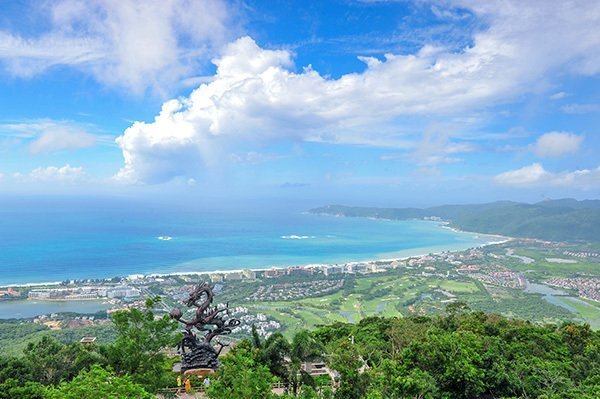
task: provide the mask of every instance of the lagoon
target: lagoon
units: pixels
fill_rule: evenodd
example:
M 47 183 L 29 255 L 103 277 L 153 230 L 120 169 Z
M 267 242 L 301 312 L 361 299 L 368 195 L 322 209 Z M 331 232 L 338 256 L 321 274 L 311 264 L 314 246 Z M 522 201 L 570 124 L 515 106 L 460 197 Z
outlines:
M 0 302 L 0 319 L 13 319 L 30 318 L 44 314 L 71 312 L 78 313 L 91 314 L 109 309 L 110 305 L 104 301 L 86 300 L 88 301 L 50 301 L 28 300 L 15 300 L 13 301 L 4 301 Z

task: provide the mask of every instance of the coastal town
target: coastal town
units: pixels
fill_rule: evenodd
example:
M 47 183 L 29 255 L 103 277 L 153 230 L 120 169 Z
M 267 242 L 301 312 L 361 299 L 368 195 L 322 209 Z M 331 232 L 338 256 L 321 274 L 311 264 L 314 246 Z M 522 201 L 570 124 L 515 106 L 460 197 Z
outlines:
M 546 284 L 557 287 L 576 290 L 579 297 L 588 299 L 600 302 L 600 278 L 555 278 L 544 281 Z
M 321 303 L 340 307 L 340 313 L 350 320 L 370 314 L 364 310 L 368 301 L 380 301 L 375 307 L 395 314 L 426 313 L 443 311 L 445 305 L 452 302 L 476 300 L 475 306 L 487 306 L 494 310 L 504 298 L 513 297 L 523 300 L 542 297 L 530 291 L 531 282 L 558 290 L 564 298 L 578 298 L 592 302 L 588 306 L 597 308 L 600 300 L 600 279 L 597 266 L 600 262 L 596 252 L 565 249 L 565 244 L 523 239 L 455 252 L 445 252 L 397 259 L 250 270 L 164 275 L 131 275 L 120 278 L 70 280 L 54 285 L 29 286 L 0 288 L 0 303 L 26 300 L 33 301 L 67 301 L 75 303 L 93 302 L 101 305 L 101 311 L 92 315 L 51 313 L 37 316 L 31 319 L 54 330 L 107 324 L 110 314 L 119 310 L 143 306 L 145 297 L 158 296 L 162 298 L 160 313 L 167 314 L 172 307 L 179 306 L 197 281 L 209 281 L 222 299 L 239 305 L 229 311 L 242 321 L 234 333 L 247 334 L 254 325 L 260 335 L 266 337 L 276 331 L 285 330 L 291 322 L 301 325 L 300 317 L 314 318 Z M 401 295 L 393 296 L 386 287 L 402 287 L 405 280 L 417 291 L 403 299 Z M 554 275 L 547 269 L 535 270 L 536 265 L 565 268 L 561 276 Z M 492 302 L 483 302 L 476 296 L 486 294 Z M 368 291 L 358 290 L 364 284 Z M 305 303 L 309 311 L 302 308 Z

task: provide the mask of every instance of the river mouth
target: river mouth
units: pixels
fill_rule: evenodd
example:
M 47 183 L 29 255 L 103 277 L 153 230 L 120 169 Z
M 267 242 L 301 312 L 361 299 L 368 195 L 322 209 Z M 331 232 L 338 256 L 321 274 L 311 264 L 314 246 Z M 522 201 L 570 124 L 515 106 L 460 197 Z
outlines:
M 548 302 L 554 305 L 562 307 L 568 310 L 573 313 L 578 313 L 576 309 L 574 308 L 563 299 L 568 296 L 571 300 L 575 300 L 582 301 L 577 298 L 573 298 L 568 292 L 548 286 L 543 284 L 535 283 L 528 282 L 525 292 L 529 293 L 538 294 L 542 295 L 542 298 Z

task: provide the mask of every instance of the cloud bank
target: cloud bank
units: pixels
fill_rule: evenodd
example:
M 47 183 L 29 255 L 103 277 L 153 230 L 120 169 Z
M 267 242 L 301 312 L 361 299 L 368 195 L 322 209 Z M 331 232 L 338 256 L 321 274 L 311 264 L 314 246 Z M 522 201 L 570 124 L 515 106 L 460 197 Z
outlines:
M 35 181 L 42 182 L 76 183 L 83 180 L 87 177 L 82 167 L 74 167 L 68 164 L 61 167 L 49 166 L 44 168 L 40 167 L 31 171 L 28 177 Z
M 498 175 L 494 178 L 496 183 L 503 185 L 518 187 L 534 187 L 547 186 L 566 187 L 584 189 L 600 188 L 600 167 L 593 169 L 586 169 L 571 171 L 565 171 L 557 173 L 546 171 L 542 165 L 538 163 L 534 164 L 515 170 L 505 172 Z
M 226 46 L 221 56 L 213 61 L 217 70 L 211 81 L 200 86 L 187 97 L 168 101 L 152 123 L 136 122 L 116 140 L 123 153 L 125 164 L 115 177 L 121 181 L 156 183 L 166 181 L 178 176 L 195 177 L 221 146 L 234 142 L 273 140 L 318 141 L 331 143 L 375 145 L 399 141 L 403 118 L 420 117 L 452 118 L 514 100 L 530 92 L 548 90 L 556 73 L 594 75 L 600 73 L 600 35 L 590 35 L 600 24 L 600 3 L 551 1 L 545 3 L 512 1 L 455 1 L 454 5 L 468 8 L 490 27 L 474 34 L 472 45 L 458 52 L 426 45 L 415 54 L 403 55 L 386 54 L 383 59 L 360 57 L 367 67 L 363 73 L 350 73 L 335 80 L 321 75 L 309 66 L 295 73 L 291 53 L 287 51 L 262 49 L 249 37 L 244 37 Z M 553 155 L 551 137 L 540 144 L 541 153 Z M 459 160 L 442 154 L 447 161 Z

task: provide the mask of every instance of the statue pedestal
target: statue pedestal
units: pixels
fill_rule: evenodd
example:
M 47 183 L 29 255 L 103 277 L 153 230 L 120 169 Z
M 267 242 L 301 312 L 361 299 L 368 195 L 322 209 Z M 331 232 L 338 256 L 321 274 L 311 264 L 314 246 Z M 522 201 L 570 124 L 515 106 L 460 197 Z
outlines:
M 196 376 L 200 379 L 204 379 L 209 376 L 215 373 L 215 369 L 203 368 L 200 368 L 196 369 L 190 369 L 185 371 L 184 374 L 185 376 L 189 376 L 191 375 Z
M 200 385 L 195 385 L 198 383 L 194 383 L 195 389 L 200 389 L 201 391 L 205 389 L 209 386 L 210 382 L 210 376 L 215 373 L 215 369 L 203 368 L 199 368 L 195 369 L 190 369 L 186 370 L 183 374 L 185 383 L 185 388 L 186 392 L 190 392 L 192 388 L 192 384 L 191 381 L 197 379 Z
M 211 344 L 205 343 L 192 347 L 190 352 L 182 353 L 182 359 L 181 370 L 185 372 L 185 371 L 193 369 L 216 369 L 219 365 L 217 352 Z

